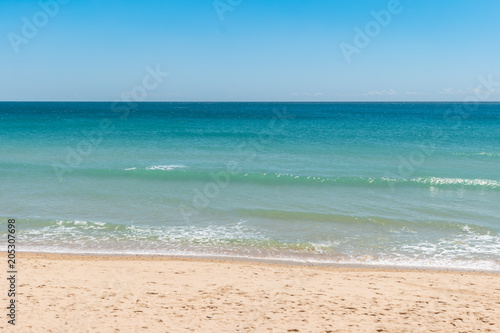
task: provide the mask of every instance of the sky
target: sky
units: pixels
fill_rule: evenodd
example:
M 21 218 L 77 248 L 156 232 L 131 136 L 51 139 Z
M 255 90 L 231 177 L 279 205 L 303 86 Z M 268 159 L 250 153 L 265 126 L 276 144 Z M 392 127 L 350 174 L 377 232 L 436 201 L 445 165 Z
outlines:
M 150 101 L 462 101 L 473 98 L 488 101 L 500 101 L 500 0 L 392 0 L 340 1 L 329 0 L 139 0 L 135 1 L 99 0 L 1 0 L 0 5 L 0 101 L 111 101 L 127 99 Z

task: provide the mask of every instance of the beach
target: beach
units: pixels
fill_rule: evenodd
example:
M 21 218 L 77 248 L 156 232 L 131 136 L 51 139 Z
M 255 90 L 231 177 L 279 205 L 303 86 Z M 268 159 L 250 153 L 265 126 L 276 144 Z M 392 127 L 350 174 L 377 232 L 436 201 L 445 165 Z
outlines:
M 241 333 L 296 332 L 454 332 L 500 332 L 500 64 L 498 39 L 500 0 L 482 6 L 470 1 L 257 1 L 215 0 L 201 3 L 181 1 L 80 1 L 58 0 L 18 1 L 2 1 L 0 29 L 5 37 L 0 58 L 5 67 L 0 80 L 0 250 L 4 255 L 0 277 L 0 333 L 147 332 Z
M 15 329 L 5 319 L 0 322 L 0 330 L 20 332 L 299 332 L 497 332 L 500 325 L 500 277 L 496 273 L 343 267 L 322 267 L 303 265 L 286 265 L 258 262 L 232 261 L 144 256 L 107 256 L 19 253 L 17 266 L 18 274 L 17 316 Z M 6 293 L 1 294 L 2 305 L 7 303 Z
M 459 122 L 442 118 L 450 111 L 464 107 L 457 103 L 182 103 L 138 103 L 125 118 L 116 113 L 116 104 L 104 102 L 0 102 L 0 183 L 5 190 L 0 192 L 0 236 L 14 263 L 5 261 L 0 298 L 5 314 L 0 331 L 31 332 L 450 332 L 499 332 L 500 273 L 500 172 L 499 103 L 483 103 Z M 15 315 L 15 327 L 8 322 L 7 312 Z M 14 299 L 16 309 L 8 308 Z

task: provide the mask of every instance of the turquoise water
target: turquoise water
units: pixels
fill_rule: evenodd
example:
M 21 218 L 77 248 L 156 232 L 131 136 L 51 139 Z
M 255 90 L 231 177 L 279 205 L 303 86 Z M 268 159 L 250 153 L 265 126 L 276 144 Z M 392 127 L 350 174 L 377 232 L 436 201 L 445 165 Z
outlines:
M 0 219 L 3 225 L 9 217 L 18 219 L 18 248 L 25 251 L 126 254 L 150 254 L 270 259 L 320 263 L 410 266 L 489 270 L 500 270 L 500 104 L 420 103 L 150 103 L 128 104 L 98 103 L 0 103 Z

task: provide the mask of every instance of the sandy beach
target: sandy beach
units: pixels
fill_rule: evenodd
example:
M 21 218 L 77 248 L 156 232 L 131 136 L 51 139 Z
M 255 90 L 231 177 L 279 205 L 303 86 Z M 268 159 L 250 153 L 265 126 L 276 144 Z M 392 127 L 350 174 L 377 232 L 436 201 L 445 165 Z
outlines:
M 363 268 L 341 268 L 281 265 L 264 263 L 152 257 L 113 257 L 37 254 L 18 254 L 18 285 L 16 326 L 8 325 L 6 317 L 0 322 L 0 330 L 20 332 L 304 332 L 498 332 L 500 328 L 500 275 L 489 273 L 425 271 Z M 2 291 L 7 289 L 6 279 L 2 279 Z M 7 304 L 6 293 L 2 292 L 2 303 Z

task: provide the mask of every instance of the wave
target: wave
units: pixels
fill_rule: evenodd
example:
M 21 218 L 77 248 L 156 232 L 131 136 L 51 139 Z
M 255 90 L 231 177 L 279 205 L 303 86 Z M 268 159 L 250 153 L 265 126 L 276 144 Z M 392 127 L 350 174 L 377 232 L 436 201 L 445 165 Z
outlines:
M 183 169 L 188 167 L 184 165 L 152 165 L 154 166 L 147 167 L 142 170 L 150 170 L 171 171 L 177 169 Z M 132 168 L 128 168 L 124 169 L 126 171 L 130 171 L 139 169 L 136 167 L 130 167 Z
M 98 177 L 126 177 L 142 179 L 173 181 L 199 181 L 223 183 L 237 182 L 252 183 L 264 185 L 328 185 L 351 186 L 373 186 L 377 187 L 412 186 L 416 187 L 459 188 L 500 190 L 500 181 L 489 179 L 479 179 L 432 177 L 396 178 L 392 177 L 333 177 L 309 175 L 301 175 L 273 172 L 247 172 L 231 173 L 224 171 L 192 170 L 183 165 L 156 165 L 145 168 L 129 168 L 124 170 L 114 169 L 80 169 L 74 171 L 83 175 Z
M 425 233 L 416 233 L 410 238 L 401 239 L 401 233 L 383 229 L 386 236 L 373 240 L 376 235 L 354 235 L 348 236 L 333 234 L 327 237 L 321 236 L 314 239 L 305 239 L 301 237 L 284 239 L 244 220 L 227 224 L 208 223 L 201 225 L 172 225 L 168 226 L 134 225 L 76 220 L 52 220 L 22 219 L 23 227 L 18 234 L 20 250 L 28 252 L 123 254 L 136 254 L 238 258 L 333 264 L 383 265 L 491 270 L 500 271 L 500 235 L 492 231 L 484 230 L 475 230 L 475 226 L 462 225 L 451 232 L 442 233 L 439 238 L 427 237 Z
M 500 157 L 500 153 L 490 152 L 478 152 L 476 153 L 454 153 L 451 155 L 460 156 L 464 156 L 469 157 L 476 156 L 495 157 Z
M 174 245 L 179 246 L 195 245 L 202 246 L 223 246 L 234 245 L 257 246 L 267 246 L 272 243 L 258 228 L 247 225 L 242 221 L 234 223 L 222 224 L 207 223 L 203 225 L 148 225 L 138 224 L 134 225 L 117 223 L 76 220 L 22 219 L 25 229 L 19 231 L 19 237 L 23 239 L 21 243 L 35 243 L 44 244 L 52 242 L 80 247 L 87 247 L 93 243 L 108 243 L 111 247 L 120 243 L 130 245 L 140 243 L 147 247 Z
M 367 187 L 387 187 L 406 186 L 428 188 L 441 188 L 446 189 L 463 188 L 481 190 L 500 190 L 500 181 L 492 179 L 475 179 L 428 176 L 424 177 L 398 178 L 393 176 L 379 177 L 342 177 L 315 175 L 294 174 L 275 172 L 230 172 L 219 169 L 194 169 L 182 164 L 173 164 L 169 165 L 153 165 L 145 167 L 131 167 L 123 169 L 101 168 L 75 168 L 66 176 L 80 176 L 100 178 L 128 178 L 164 181 L 190 181 L 213 182 L 226 184 L 233 182 L 253 183 L 263 185 L 313 185 L 328 185 Z M 33 168 L 40 171 L 54 173 L 53 167 L 44 165 L 32 165 L 13 163 L 0 163 L 0 166 L 13 167 Z
M 136 237 L 143 237 L 150 239 L 156 239 L 168 236 L 169 241 L 182 239 L 184 235 L 195 236 L 200 239 L 205 237 L 221 239 L 266 239 L 259 228 L 252 227 L 245 222 L 258 218 L 263 218 L 267 220 L 282 220 L 286 226 L 286 221 L 299 221 L 306 225 L 310 222 L 319 222 L 332 223 L 339 225 L 360 227 L 365 226 L 371 226 L 382 227 L 384 231 L 393 228 L 390 230 L 401 230 L 411 228 L 416 232 L 426 229 L 437 231 L 461 232 L 497 235 L 496 231 L 486 226 L 474 225 L 457 221 L 453 222 L 446 220 L 417 220 L 401 219 L 378 216 L 361 216 L 333 213 L 322 213 L 293 210 L 259 209 L 235 209 L 228 211 L 220 211 L 221 214 L 234 214 L 240 217 L 239 222 L 225 224 L 211 223 L 204 223 L 200 225 L 169 225 L 170 221 L 165 225 L 134 225 L 111 222 L 102 222 L 78 220 L 57 220 L 26 218 L 22 219 L 28 233 L 38 233 L 43 230 L 57 230 L 67 232 L 105 233 L 109 232 Z M 55 236 L 51 231 L 50 235 Z
M 334 213 L 322 213 L 293 210 L 259 209 L 236 209 L 233 212 L 240 216 L 247 218 L 260 218 L 287 221 L 299 221 L 304 223 L 311 222 L 330 222 L 337 225 L 352 226 L 372 226 L 388 228 L 393 228 L 397 230 L 410 227 L 416 230 L 428 229 L 438 231 L 448 231 L 459 232 L 465 230 L 478 233 L 496 233 L 493 229 L 487 227 L 476 225 L 471 225 L 459 222 L 451 222 L 445 219 L 429 219 L 417 221 L 413 220 L 405 219 L 392 218 L 380 216 L 358 216 Z
M 146 170 L 156 170 L 167 171 L 171 171 L 176 169 L 180 169 L 187 168 L 186 166 L 182 165 L 155 165 L 153 166 L 147 167 Z
M 434 186 L 443 185 L 454 185 L 470 187 L 475 187 L 495 189 L 500 188 L 500 182 L 495 180 L 485 179 L 473 179 L 451 178 L 429 177 L 421 177 L 417 178 L 412 178 L 404 181 L 422 184 L 430 185 Z

